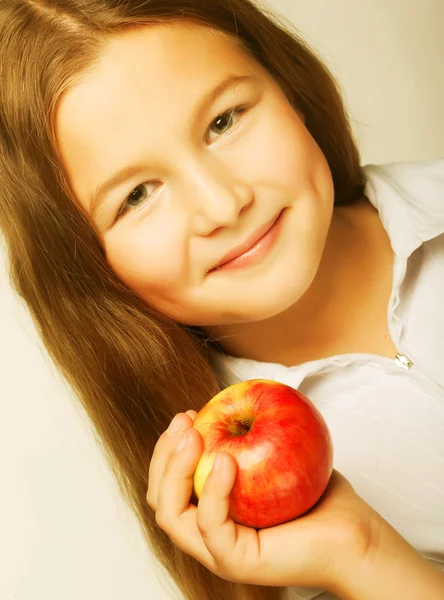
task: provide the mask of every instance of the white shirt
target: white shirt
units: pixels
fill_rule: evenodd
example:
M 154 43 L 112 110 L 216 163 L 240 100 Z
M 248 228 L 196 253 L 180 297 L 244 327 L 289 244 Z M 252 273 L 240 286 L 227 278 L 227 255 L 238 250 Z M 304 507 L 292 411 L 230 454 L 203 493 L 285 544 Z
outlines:
M 211 350 L 216 372 L 226 386 L 248 379 L 263 378 L 275 380 L 296 388 L 313 402 L 323 415 L 331 432 L 334 446 L 334 467 L 348 478 L 359 495 L 389 522 L 416 549 L 444 570 L 444 160 L 364 166 L 368 180 L 365 193 L 378 212 L 395 254 L 392 290 L 388 308 L 388 322 L 391 335 L 399 354 L 396 359 L 361 353 L 338 355 L 289 367 L 283 365 L 234 357 Z M 333 599 L 333 594 L 309 588 L 288 588 L 288 599 Z

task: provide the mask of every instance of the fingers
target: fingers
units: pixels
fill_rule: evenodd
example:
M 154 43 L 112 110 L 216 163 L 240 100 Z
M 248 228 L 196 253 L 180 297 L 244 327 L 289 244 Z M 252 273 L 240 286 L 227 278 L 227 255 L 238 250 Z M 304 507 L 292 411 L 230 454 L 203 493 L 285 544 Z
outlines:
M 193 486 L 193 476 L 195 468 L 203 450 L 203 440 L 197 430 L 190 428 L 180 435 L 176 449 L 171 455 L 162 475 L 158 491 L 158 503 L 156 517 L 158 524 L 163 529 L 167 526 L 171 527 L 173 522 L 177 520 L 188 509 Z
M 232 554 L 237 542 L 237 526 L 229 516 L 230 500 L 230 495 L 236 476 L 237 468 L 235 460 L 228 453 L 218 452 L 212 469 L 203 487 L 198 505 L 197 516 L 197 525 L 207 548 L 220 566 L 225 567 L 224 563 L 228 554 Z
M 221 453 L 220 468 L 211 471 L 204 485 L 197 508 L 189 502 L 193 484 L 193 475 L 198 461 L 203 451 L 203 441 L 197 430 L 189 429 L 186 433 L 186 442 L 183 446 L 179 443 L 177 451 L 173 453 L 166 467 L 159 489 L 156 519 L 158 524 L 178 547 L 198 560 L 218 575 L 235 582 L 237 574 L 241 573 L 244 582 L 249 571 L 248 564 L 257 557 L 257 535 L 255 530 L 236 525 L 229 516 L 230 494 L 237 472 L 235 460 L 228 453 Z
M 187 410 L 185 414 L 189 415 L 193 422 L 194 422 L 195 417 L 197 416 L 197 412 L 194 410 Z
M 169 459 L 165 467 L 158 486 L 157 498 L 156 521 L 158 525 L 170 538 L 176 546 L 199 561 L 210 570 L 215 572 L 217 566 L 212 556 L 205 545 L 196 523 L 197 507 L 189 503 L 192 491 L 194 471 L 203 449 L 203 441 L 198 431 L 193 428 L 189 428 L 178 436 L 178 442 L 174 451 L 169 455 Z
M 259 552 L 257 531 L 235 524 L 229 516 L 230 494 L 236 477 L 237 469 L 235 460 L 228 453 L 221 453 L 222 462 L 219 469 L 211 471 L 205 482 L 197 508 L 189 502 L 193 491 L 193 476 L 198 462 L 203 452 L 204 442 L 198 431 L 192 427 L 186 427 L 180 435 L 173 435 L 173 442 L 164 433 L 155 448 L 149 493 L 156 499 L 151 501 L 155 507 L 157 524 L 181 550 L 195 558 L 214 573 L 231 581 L 237 581 L 235 573 L 241 573 L 244 581 L 255 569 L 248 566 L 258 565 L 257 559 Z M 192 419 L 192 415 L 179 417 L 178 422 L 185 424 L 186 418 Z
M 237 465 L 235 459 L 228 453 L 222 451 L 219 455 L 221 460 L 210 473 L 203 487 L 197 510 L 197 525 L 206 547 L 214 559 L 217 566 L 219 575 L 234 582 L 254 583 L 260 561 L 260 548 L 258 532 L 254 529 L 235 523 L 229 515 L 230 507 L 230 497 L 237 473 Z
M 178 413 L 171 422 L 169 427 L 160 437 L 154 449 L 149 468 L 148 489 L 146 497 L 148 505 L 154 510 L 156 510 L 159 485 L 162 476 L 169 460 L 174 451 L 182 431 L 184 431 L 192 427 L 192 422 L 195 417 L 195 411 L 187 411 L 187 413 Z

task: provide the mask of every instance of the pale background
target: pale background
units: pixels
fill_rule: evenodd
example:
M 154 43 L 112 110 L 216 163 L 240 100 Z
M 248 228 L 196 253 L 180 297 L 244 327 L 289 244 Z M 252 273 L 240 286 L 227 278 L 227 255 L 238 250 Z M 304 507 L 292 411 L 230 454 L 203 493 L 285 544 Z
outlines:
M 0 599 L 5 600 L 119 600 L 123 598 L 167 600 L 166 582 L 158 582 L 160 570 L 146 553 L 136 520 L 119 496 L 108 468 L 95 446 L 88 424 L 84 421 L 73 394 L 49 362 L 26 311 L 17 301 L 8 286 L 5 270 L 0 260 L 0 464 L 1 484 L 0 507 Z M 270 0 L 268 4 L 290 18 L 310 43 L 317 48 L 342 85 L 362 152 L 363 163 L 432 159 L 444 156 L 444 69 L 444 37 L 442 33 L 444 2 L 436 0 Z

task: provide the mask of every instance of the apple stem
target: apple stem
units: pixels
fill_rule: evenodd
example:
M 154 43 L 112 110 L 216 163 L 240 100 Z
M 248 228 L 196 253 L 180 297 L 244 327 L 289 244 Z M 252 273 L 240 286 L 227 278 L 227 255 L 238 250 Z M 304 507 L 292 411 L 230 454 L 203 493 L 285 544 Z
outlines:
M 232 433 L 234 437 L 244 435 L 249 432 L 252 426 L 253 421 L 249 419 L 245 419 L 243 420 L 238 420 L 234 421 L 229 425 L 229 429 L 231 433 Z

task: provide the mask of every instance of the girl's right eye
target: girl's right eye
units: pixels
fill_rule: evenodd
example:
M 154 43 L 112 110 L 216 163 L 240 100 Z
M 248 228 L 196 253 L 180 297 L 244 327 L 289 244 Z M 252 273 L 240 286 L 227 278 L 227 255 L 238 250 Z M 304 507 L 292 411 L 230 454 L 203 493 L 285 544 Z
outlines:
M 143 183 L 136 186 L 125 200 L 120 207 L 115 219 L 116 221 L 120 218 L 127 212 L 133 210 L 145 202 L 147 196 L 151 196 L 152 192 L 147 194 L 143 194 L 143 189 L 151 185 L 158 185 L 160 182 L 152 181 L 153 182 L 148 181 Z M 131 204 L 133 201 L 136 205 Z

